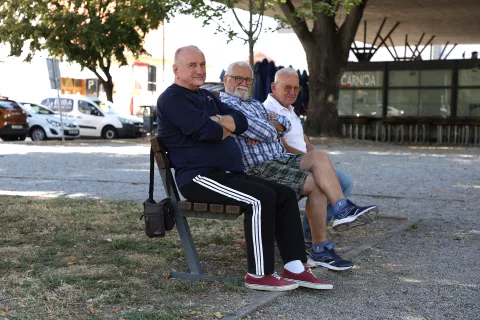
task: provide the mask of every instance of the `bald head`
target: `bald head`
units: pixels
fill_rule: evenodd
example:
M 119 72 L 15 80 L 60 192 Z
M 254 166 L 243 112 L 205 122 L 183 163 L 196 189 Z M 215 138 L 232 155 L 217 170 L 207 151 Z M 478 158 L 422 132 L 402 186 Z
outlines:
M 184 55 L 189 53 L 190 52 L 201 52 L 203 55 L 203 52 L 197 47 L 193 45 L 188 45 L 190 46 L 186 46 L 178 48 L 175 53 L 174 58 L 174 63 L 176 64 L 180 62 L 179 60 L 181 60 Z
M 206 66 L 205 57 L 202 51 L 197 47 L 192 45 L 179 48 L 175 51 L 173 70 L 175 77 L 174 83 L 193 91 L 197 91 L 200 86 L 204 84 L 206 77 Z

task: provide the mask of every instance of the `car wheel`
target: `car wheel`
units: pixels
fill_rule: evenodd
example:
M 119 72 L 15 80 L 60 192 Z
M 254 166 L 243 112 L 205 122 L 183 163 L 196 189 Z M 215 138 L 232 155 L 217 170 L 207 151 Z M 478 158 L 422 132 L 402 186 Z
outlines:
M 30 136 L 33 141 L 41 141 L 46 140 L 46 135 L 45 131 L 41 128 L 40 127 L 36 127 L 30 132 Z
M 102 138 L 107 139 L 114 139 L 118 137 L 118 135 L 117 131 L 114 127 L 110 126 L 106 126 L 102 131 Z

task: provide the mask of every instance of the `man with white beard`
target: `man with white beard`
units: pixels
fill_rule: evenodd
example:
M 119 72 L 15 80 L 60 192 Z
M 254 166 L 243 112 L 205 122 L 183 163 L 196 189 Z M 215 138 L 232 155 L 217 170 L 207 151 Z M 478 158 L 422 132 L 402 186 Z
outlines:
M 375 205 L 360 207 L 345 198 L 329 157 L 324 151 L 316 150 L 303 154 L 294 155 L 287 153 L 280 139 L 291 129 L 291 124 L 287 118 L 268 111 L 261 102 L 250 97 L 253 80 L 253 72 L 249 64 L 241 61 L 232 63 L 228 68 L 224 77 L 225 93 L 220 94 L 221 101 L 244 114 L 248 122 L 248 129 L 239 136 L 234 137 L 240 148 L 242 158 L 247 174 L 276 182 L 288 186 L 294 190 L 298 200 L 303 196 L 307 196 L 306 210 L 312 233 L 312 248 L 310 252 L 309 264 L 323 267 L 333 270 L 347 270 L 353 268 L 353 262 L 342 259 L 335 251 L 334 246 L 327 239 L 326 227 L 327 207 L 327 201 L 333 204 L 334 213 L 333 224 L 333 229 L 337 231 L 347 230 L 351 227 L 372 223 L 375 219 L 378 210 Z

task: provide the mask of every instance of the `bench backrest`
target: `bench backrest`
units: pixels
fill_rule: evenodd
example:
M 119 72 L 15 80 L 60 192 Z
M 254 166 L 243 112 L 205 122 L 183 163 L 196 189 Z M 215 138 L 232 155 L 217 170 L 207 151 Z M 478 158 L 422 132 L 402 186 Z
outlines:
M 235 220 L 245 211 L 240 206 L 204 203 L 196 203 L 188 201 L 180 201 L 179 193 L 173 178 L 172 168 L 168 157 L 168 153 L 163 143 L 159 137 L 155 137 L 151 139 L 151 144 L 155 159 L 165 188 L 167 193 L 172 199 L 172 203 L 180 209 L 182 217 L 195 217 L 225 220 Z M 170 180 L 170 184 L 166 183 Z

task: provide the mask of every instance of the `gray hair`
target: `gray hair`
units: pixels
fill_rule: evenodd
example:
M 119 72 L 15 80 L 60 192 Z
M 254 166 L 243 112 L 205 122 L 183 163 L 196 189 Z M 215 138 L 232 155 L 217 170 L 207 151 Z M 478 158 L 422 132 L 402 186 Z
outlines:
M 237 66 L 244 67 L 248 67 L 250 70 L 253 77 L 253 71 L 250 65 L 250 64 L 247 63 L 243 61 L 238 61 L 230 64 L 227 69 L 225 74 L 227 75 L 231 75 L 232 69 Z
M 174 64 L 178 64 L 179 62 L 180 56 L 183 50 L 184 51 L 186 49 L 195 49 L 201 52 L 202 52 L 199 48 L 193 45 L 191 45 L 187 46 L 181 47 L 177 49 L 174 55 Z
M 283 68 L 279 70 L 275 73 L 274 82 L 277 82 L 279 75 L 286 73 L 288 73 L 296 75 L 298 77 L 297 71 L 293 68 L 289 67 L 287 68 Z

